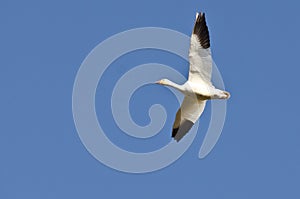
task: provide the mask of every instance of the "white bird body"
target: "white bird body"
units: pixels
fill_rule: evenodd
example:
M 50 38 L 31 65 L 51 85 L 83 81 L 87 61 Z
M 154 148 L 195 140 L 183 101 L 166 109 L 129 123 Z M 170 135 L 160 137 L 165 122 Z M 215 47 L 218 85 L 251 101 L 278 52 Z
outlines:
M 196 20 L 190 43 L 189 56 L 190 67 L 188 80 L 182 85 L 179 85 L 167 79 L 163 79 L 157 82 L 159 84 L 173 87 L 183 93 L 185 97 L 177 113 L 173 126 L 172 137 L 178 142 L 190 129 L 193 125 L 198 119 L 202 113 L 205 107 L 206 101 L 212 99 L 227 99 L 231 96 L 228 92 L 218 89 L 214 87 L 211 81 L 212 69 L 212 60 L 210 46 L 209 34 L 205 19 L 205 14 L 200 12 L 200 16 L 197 12 L 196 16 Z

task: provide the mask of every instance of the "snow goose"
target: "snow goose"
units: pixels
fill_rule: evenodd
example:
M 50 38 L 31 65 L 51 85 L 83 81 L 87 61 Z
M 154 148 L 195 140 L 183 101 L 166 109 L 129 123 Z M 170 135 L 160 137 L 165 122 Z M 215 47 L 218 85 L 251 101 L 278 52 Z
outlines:
M 188 80 L 182 85 L 179 85 L 167 79 L 163 79 L 155 83 L 163 85 L 170 86 L 177 89 L 185 95 L 184 99 L 181 106 L 177 112 L 175 120 L 173 125 L 172 136 L 177 142 L 187 133 L 198 119 L 202 113 L 205 107 L 207 100 L 216 99 L 228 99 L 230 96 L 229 92 L 224 91 L 216 88 L 212 85 L 211 79 L 212 69 L 212 60 L 210 46 L 210 41 L 208 28 L 206 24 L 205 15 L 204 13 L 196 13 L 196 19 L 192 35 L 191 36 L 189 54 L 189 63 L 190 63 Z

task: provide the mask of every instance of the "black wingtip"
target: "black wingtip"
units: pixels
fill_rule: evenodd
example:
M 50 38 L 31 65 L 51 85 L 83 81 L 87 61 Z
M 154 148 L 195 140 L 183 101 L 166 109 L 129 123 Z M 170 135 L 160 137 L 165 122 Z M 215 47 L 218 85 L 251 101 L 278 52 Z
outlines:
M 179 127 L 178 128 L 174 128 L 172 132 L 172 137 L 178 142 L 185 136 L 194 124 L 194 123 L 188 120 L 184 119 L 181 123 Z
M 210 41 L 208 28 L 206 22 L 205 13 L 202 12 L 201 11 L 197 17 L 194 28 L 193 33 L 193 34 L 197 35 L 198 38 L 201 45 L 204 49 L 206 49 L 210 47 Z
M 179 128 L 173 128 L 172 133 L 172 138 L 174 138 L 175 137 L 177 133 Z

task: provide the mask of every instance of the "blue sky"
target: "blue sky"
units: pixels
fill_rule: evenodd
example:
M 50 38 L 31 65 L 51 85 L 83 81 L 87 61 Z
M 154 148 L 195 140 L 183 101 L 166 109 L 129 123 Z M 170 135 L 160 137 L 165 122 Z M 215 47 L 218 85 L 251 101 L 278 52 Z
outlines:
M 300 43 L 299 12 L 300 3 L 290 0 L 282 1 L 260 0 L 244 1 L 233 0 L 223 1 L 157 1 L 47 1 L 15 1 L 1 0 L 0 7 L 1 36 L 0 41 L 0 88 L 1 92 L 0 119 L 0 198 L 92 198 L 107 197 L 118 198 L 122 197 L 143 198 L 165 197 L 180 198 L 184 197 L 193 198 L 298 198 L 300 194 L 299 188 L 300 174 L 300 147 L 299 104 L 298 55 Z M 129 174 L 116 171 L 101 164 L 89 154 L 79 139 L 72 117 L 72 90 L 76 74 L 82 62 L 89 52 L 102 41 L 112 35 L 125 30 L 138 27 L 155 26 L 173 29 L 189 35 L 191 31 L 196 11 L 205 11 L 211 37 L 211 45 L 214 59 L 222 74 L 226 87 L 233 95 L 228 102 L 226 123 L 220 139 L 211 154 L 202 160 L 198 160 L 198 151 L 210 118 L 210 110 L 206 109 L 200 121 L 202 126 L 193 144 L 180 159 L 168 167 L 156 172 L 144 174 Z M 167 53 L 151 50 L 128 54 L 116 61 L 110 69 L 114 79 L 139 63 L 158 62 L 171 65 L 186 76 L 188 68 L 185 62 Z M 141 101 L 148 88 L 163 98 L 147 95 L 149 101 L 159 101 L 172 116 L 176 111 L 178 104 L 167 102 L 172 98 L 165 88 L 154 86 L 138 91 L 132 99 L 132 114 L 137 123 L 146 125 L 148 121 L 147 108 Z M 131 150 L 143 151 L 161 146 L 168 137 L 168 132 L 161 132 L 154 142 L 131 140 L 132 145 L 127 144 L 127 136 L 107 135 L 118 144 Z M 111 114 L 97 92 L 97 115 L 108 115 L 105 127 L 112 132 L 120 132 L 111 119 Z M 172 118 L 168 118 L 166 130 L 172 125 Z M 121 71 L 116 70 L 118 64 L 126 66 Z M 105 95 L 109 96 L 109 86 Z M 102 91 L 100 85 L 97 91 Z

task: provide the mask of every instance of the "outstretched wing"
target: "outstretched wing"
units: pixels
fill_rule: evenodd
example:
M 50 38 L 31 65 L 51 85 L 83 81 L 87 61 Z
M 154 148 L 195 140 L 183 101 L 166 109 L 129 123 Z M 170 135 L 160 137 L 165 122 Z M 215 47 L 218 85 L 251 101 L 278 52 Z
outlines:
M 210 46 L 210 41 L 208 28 L 206 24 L 205 18 L 205 14 L 203 13 L 198 14 L 197 12 L 196 17 L 196 19 L 193 31 L 190 42 L 189 57 L 190 67 L 188 80 L 195 83 L 203 83 L 203 82 L 209 85 L 211 85 L 212 63 L 211 53 Z
M 173 125 L 172 136 L 177 142 L 188 132 L 200 116 L 202 113 L 204 109 L 206 104 L 206 100 L 202 100 L 196 97 L 186 96 L 185 97 L 181 105 L 181 106 L 177 112 L 175 120 Z

